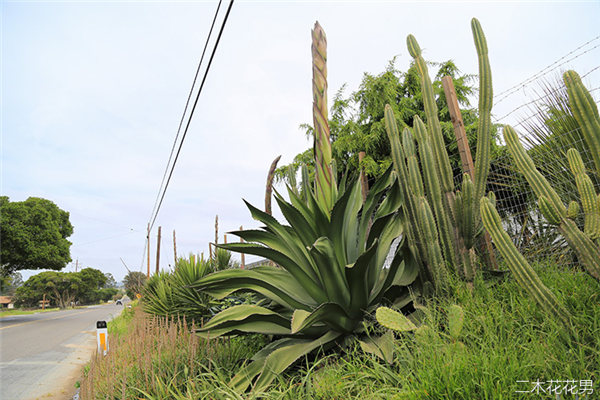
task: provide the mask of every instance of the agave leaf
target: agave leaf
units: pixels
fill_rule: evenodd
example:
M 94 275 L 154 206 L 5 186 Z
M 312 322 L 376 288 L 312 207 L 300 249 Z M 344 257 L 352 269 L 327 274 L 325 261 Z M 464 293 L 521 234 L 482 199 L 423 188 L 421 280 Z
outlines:
M 283 215 L 293 228 L 299 238 L 304 246 L 304 247 L 309 246 L 315 241 L 318 236 L 316 232 L 301 212 L 292 205 L 284 200 L 276 190 L 275 194 L 275 198 Z
M 246 304 L 241 304 L 226 309 L 217 314 L 201 328 L 197 331 L 206 331 L 219 326 L 235 321 L 240 321 L 245 320 L 249 317 L 258 315 L 267 316 L 272 316 L 280 318 L 284 325 L 289 322 L 285 317 L 273 311 L 261 306 Z
M 339 264 L 344 265 L 355 260 L 357 256 L 357 246 L 352 245 L 357 242 L 358 226 L 358 221 L 356 216 L 362 206 L 362 199 L 360 181 L 355 180 L 350 187 L 335 204 L 332 211 L 330 228 L 328 234 L 334 244 L 335 255 Z M 353 254 L 348 255 L 348 251 Z
M 362 350 L 368 353 L 373 354 L 390 364 L 393 362 L 393 351 L 394 339 L 393 332 L 389 329 L 386 333 L 378 337 L 369 337 L 363 340 L 359 340 L 360 345 Z
M 413 283 L 419 274 L 420 268 L 420 264 L 417 262 L 409 248 L 407 240 L 403 240 L 397 249 L 385 279 L 376 283 L 371 292 L 369 298 L 369 304 L 375 304 L 379 303 L 386 293 L 388 289 L 394 286 L 407 286 Z
M 355 311 L 362 312 L 368 304 L 369 287 L 367 285 L 367 279 L 365 279 L 369 266 L 372 262 L 377 250 L 378 239 L 364 252 L 359 257 L 354 264 L 346 268 L 346 278 L 349 285 L 350 291 L 352 294 L 350 308 L 350 316 L 354 318 L 356 315 L 352 312 Z
M 262 246 L 249 243 L 231 243 L 218 246 L 229 250 L 247 254 L 251 254 L 261 256 L 273 261 L 289 272 L 306 290 L 316 301 L 326 301 L 326 297 L 319 282 L 319 277 L 311 278 L 315 275 L 312 268 L 302 267 L 295 262 L 290 258 L 275 250 Z M 312 274 L 308 276 L 307 271 Z
M 329 331 L 319 338 L 315 340 L 298 340 L 294 343 L 281 347 L 273 351 L 270 355 L 266 357 L 265 363 L 261 374 L 255 384 L 254 391 L 263 391 L 272 381 L 276 376 L 282 372 L 300 357 L 307 354 L 316 349 L 332 342 L 341 336 L 341 332 Z
M 244 392 L 252 382 L 253 379 L 260 373 L 264 366 L 266 358 L 269 355 L 275 350 L 289 345 L 295 343 L 298 339 L 290 338 L 284 338 L 275 341 L 267 345 L 252 357 L 252 362 L 240 369 L 240 371 L 229 381 L 229 386 L 237 392 L 240 393 Z
M 291 330 L 293 334 L 301 332 L 312 326 L 316 323 L 324 323 L 334 330 L 340 332 L 352 332 L 352 331 L 356 325 L 356 321 L 353 321 L 342 307 L 335 303 L 326 303 L 321 305 L 311 313 L 300 309 L 294 311 L 291 324 Z
M 337 263 L 334 254 L 333 246 L 331 240 L 325 237 L 320 237 L 314 244 L 310 250 L 310 254 L 314 259 L 319 269 L 322 281 L 322 285 L 326 293 L 329 300 L 337 303 L 343 306 L 348 306 L 350 302 L 350 291 L 343 272 L 345 265 L 341 266 Z
M 319 303 L 315 301 L 300 283 L 287 271 L 280 268 L 268 266 L 260 266 L 252 269 L 231 269 L 211 274 L 191 285 L 192 288 L 202 287 L 202 291 L 218 299 L 222 299 L 231 294 L 239 290 L 252 291 L 259 293 L 268 298 L 291 309 L 295 309 L 300 308 L 309 310 L 318 306 Z
M 285 248 L 285 251 L 279 250 L 285 255 L 299 262 L 298 265 L 305 267 L 305 272 L 310 273 L 307 267 L 310 266 L 314 271 L 318 271 L 313 261 L 309 255 L 306 246 L 303 244 L 298 235 L 298 230 L 283 226 L 268 214 L 247 203 L 246 203 L 254 219 L 259 221 L 265 223 L 267 230 L 280 237 L 278 248 Z M 323 215 L 325 225 L 328 225 L 329 221 Z M 315 214 L 321 212 L 316 210 Z M 321 231 L 317 230 L 317 232 L 324 232 L 326 231 Z

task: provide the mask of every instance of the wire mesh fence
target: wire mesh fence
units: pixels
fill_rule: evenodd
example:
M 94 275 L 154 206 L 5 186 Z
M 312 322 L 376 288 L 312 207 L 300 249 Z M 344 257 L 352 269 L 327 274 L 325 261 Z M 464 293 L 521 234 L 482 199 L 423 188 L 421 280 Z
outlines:
M 517 108 L 524 114 L 513 126 L 518 132 L 521 143 L 534 162 L 538 170 L 548 181 L 567 207 L 573 200 L 581 205 L 578 190 L 567 160 L 567 151 L 571 148 L 578 149 L 597 193 L 600 192 L 600 178 L 596 170 L 590 150 L 583 136 L 581 128 L 571 113 L 568 104 L 568 97 L 564 85 L 550 84 L 546 81 L 539 84 L 545 94 Z M 550 258 L 557 264 L 568 266 L 578 264 L 577 257 L 560 233 L 557 227 L 549 224 L 539 211 L 536 196 L 522 173 L 518 170 L 512 157 L 506 148 L 502 148 L 498 156 L 491 160 L 490 173 L 488 179 L 488 189 L 495 193 L 497 201 L 496 207 L 503 220 L 504 227 L 518 249 L 531 262 L 537 260 Z M 583 214 L 581 211 L 574 221 L 583 230 Z M 458 183 L 462 178 L 456 177 Z

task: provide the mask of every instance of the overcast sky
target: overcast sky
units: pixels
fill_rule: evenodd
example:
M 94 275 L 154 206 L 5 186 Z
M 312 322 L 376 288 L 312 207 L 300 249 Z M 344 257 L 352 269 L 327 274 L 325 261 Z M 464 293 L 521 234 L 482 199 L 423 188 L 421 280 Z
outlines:
M 381 73 L 394 55 L 400 70 L 406 70 L 410 62 L 405 36 L 414 33 L 429 61 L 453 60 L 464 73 L 477 73 L 477 58 L 471 35 L 470 18 L 478 17 L 487 36 L 495 94 L 501 93 L 549 66 L 590 40 L 589 44 L 558 62 L 569 61 L 547 75 L 571 68 L 586 76 L 584 82 L 590 90 L 600 85 L 600 46 L 600 2 L 527 2 L 279 1 L 236 1 L 230 15 L 152 235 L 150 264 L 155 268 L 157 226 L 162 226 L 161 267 L 173 264 L 173 229 L 177 232 L 177 253 L 208 252 L 208 242 L 214 239 L 214 217 L 218 214 L 221 234 L 234 229 L 256 227 L 242 201 L 242 197 L 262 209 L 267 169 L 276 155 L 282 155 L 281 164 L 288 164 L 294 156 L 311 145 L 298 125 L 312 121 L 310 31 L 317 19 L 326 31 L 328 43 L 329 99 L 346 82 L 348 94 L 357 89 L 364 72 Z M 119 256 L 134 270 L 141 270 L 146 228 L 217 1 L 115 1 L 2 1 L 2 88 L 2 170 L 1 193 L 18 202 L 31 196 L 48 198 L 70 213 L 74 231 L 71 250 L 73 261 L 65 270 L 73 272 L 76 258 L 81 266 L 97 268 L 121 280 L 126 273 Z M 493 114 L 498 118 L 536 96 L 532 84 L 494 106 Z M 501 122 L 517 122 L 520 112 L 515 112 Z

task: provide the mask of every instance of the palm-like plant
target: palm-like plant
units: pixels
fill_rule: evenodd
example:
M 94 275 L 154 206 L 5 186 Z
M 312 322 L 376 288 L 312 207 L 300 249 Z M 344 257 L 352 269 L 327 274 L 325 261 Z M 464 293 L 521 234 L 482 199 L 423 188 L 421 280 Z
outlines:
M 145 311 L 159 316 L 185 316 L 189 321 L 194 320 L 198 322 L 213 315 L 216 305 L 211 296 L 193 289 L 191 285 L 212 272 L 229 268 L 231 264 L 231 253 L 220 248 L 216 253 L 215 259 L 205 261 L 193 254 L 186 258 L 178 258 L 175 269 L 172 273 L 162 272 L 151 277 L 144 288 L 143 305 Z
M 271 301 L 270 306 L 244 304 L 231 307 L 217 314 L 199 330 L 199 334 L 206 337 L 252 333 L 274 335 L 276 339 L 256 354 L 250 363 L 233 378 L 230 385 L 240 392 L 246 390 L 258 375 L 253 390 L 261 390 L 298 358 L 320 347 L 332 346 L 349 336 L 359 333 L 364 329 L 362 322 L 385 298 L 390 303 L 400 307 L 410 302 L 411 296 L 407 286 L 415 281 L 419 271 L 404 241 L 402 215 L 396 211 L 400 206 L 400 194 L 395 175 L 389 170 L 378 180 L 364 201 L 361 191 L 360 181 L 356 180 L 347 185 L 343 181 L 338 185 L 331 167 L 331 153 L 326 101 L 326 60 L 325 35 L 317 23 L 313 32 L 313 73 L 315 157 L 315 174 L 314 191 L 306 184 L 301 196 L 288 187 L 289 202 L 276 192 L 275 199 L 288 224 L 281 224 L 272 216 L 247 203 L 253 218 L 264 224 L 261 229 L 232 232 L 247 242 L 219 245 L 228 250 L 265 257 L 273 261 L 278 266 L 262 266 L 250 270 L 232 269 L 211 274 L 199 280 L 194 287 L 219 299 L 236 292 L 258 293 Z M 403 238 L 393 250 L 390 263 L 385 262 L 394 241 L 398 237 Z

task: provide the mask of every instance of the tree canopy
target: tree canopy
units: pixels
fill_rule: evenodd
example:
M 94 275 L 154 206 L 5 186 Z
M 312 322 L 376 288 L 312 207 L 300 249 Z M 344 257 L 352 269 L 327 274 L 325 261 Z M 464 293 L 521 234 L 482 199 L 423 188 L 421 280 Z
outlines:
M 78 272 L 69 272 L 47 271 L 32 276 L 16 290 L 15 296 L 17 305 L 24 306 L 35 306 L 45 296 L 54 305 L 64 308 L 76 303 L 81 304 L 90 304 L 111 299 L 118 291 L 116 288 L 106 288 L 107 280 L 105 274 L 98 270 L 93 268 L 85 268 Z
M 338 174 L 348 171 L 357 171 L 359 166 L 358 153 L 364 151 L 366 155 L 361 164 L 370 178 L 377 178 L 387 169 L 391 162 L 391 150 L 384 123 L 384 110 L 386 103 L 391 105 L 401 127 L 412 127 L 414 115 L 418 115 L 422 120 L 426 121 L 418 72 L 413 63 L 405 73 L 395 67 L 395 59 L 392 59 L 383 73 L 376 75 L 365 73 L 359 88 L 348 96 L 344 96 L 345 86 L 336 93 L 330 112 L 329 120 L 332 145 L 332 156 L 336 163 Z M 461 164 L 452 123 L 441 81 L 444 76 L 452 76 L 468 139 L 474 158 L 478 118 L 476 109 L 471 107 L 469 98 L 475 91 L 472 82 L 475 76 L 462 74 L 452 60 L 441 63 L 429 63 L 438 70 L 433 83 L 437 104 L 439 117 L 452 165 L 456 173 L 460 172 Z M 311 165 L 313 157 L 311 148 L 295 157 L 291 167 L 293 172 L 302 164 Z M 278 180 L 285 179 L 289 174 L 289 166 L 282 166 L 277 171 Z M 500 151 L 496 143 L 492 140 L 492 159 Z M 312 135 L 312 128 L 306 124 L 302 126 L 306 130 L 308 135 Z M 496 128 L 492 134 L 496 137 Z
M 61 270 L 71 261 L 70 252 L 71 242 L 66 239 L 73 234 L 73 227 L 69 220 L 69 213 L 61 209 L 54 203 L 47 199 L 32 197 L 20 202 L 10 202 L 8 197 L 0 195 L 0 228 L 2 232 L 0 243 L 1 272 L 3 276 L 7 276 L 18 270 L 31 269 L 42 269 Z
M 130 271 L 125 277 L 123 281 L 127 296 L 131 299 L 135 299 L 135 294 L 141 293 L 146 281 L 147 277 L 144 273 L 136 271 Z

